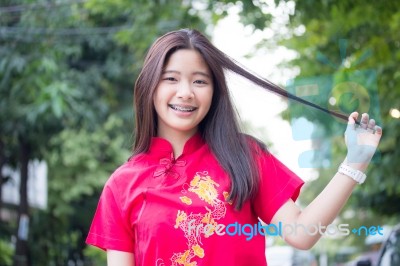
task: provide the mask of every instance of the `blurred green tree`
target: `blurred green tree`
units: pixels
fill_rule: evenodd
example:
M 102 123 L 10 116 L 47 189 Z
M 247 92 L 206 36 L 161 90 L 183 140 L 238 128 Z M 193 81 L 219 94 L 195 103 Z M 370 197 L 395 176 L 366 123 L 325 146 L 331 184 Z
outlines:
M 400 153 L 397 148 L 400 120 L 391 115 L 394 109 L 399 109 L 400 83 L 400 72 L 398 67 L 400 63 L 399 41 L 400 27 L 400 3 L 396 1 L 372 2 L 339 0 L 337 1 L 295 1 L 295 12 L 290 18 L 289 26 L 292 38 L 282 38 L 282 44 L 298 52 L 298 56 L 291 64 L 299 67 L 300 73 L 296 80 L 308 80 L 308 85 L 319 84 L 321 89 L 322 80 L 329 80 L 326 85 L 330 94 L 317 96 L 313 98 L 318 104 L 347 113 L 355 109 L 360 112 L 367 111 L 373 115 L 383 127 L 384 131 L 378 154 L 369 169 L 367 182 L 358 188 L 351 199 L 352 207 L 371 209 L 377 214 L 391 217 L 400 215 L 400 186 L 397 181 L 400 170 Z M 315 140 L 321 140 L 321 136 L 331 140 L 330 155 L 317 153 L 313 160 L 330 159 L 332 167 L 320 168 L 320 177 L 331 177 L 345 154 L 342 138 L 345 128 L 342 123 L 336 123 L 333 117 L 317 115 L 312 111 L 305 112 L 301 106 L 293 104 L 284 115 L 287 119 L 295 119 L 303 116 L 317 125 L 319 132 L 314 132 Z M 351 86 L 360 87 L 353 90 Z
M 382 2 L 338 0 L 332 1 L 319 1 L 275 0 L 275 4 L 287 18 L 287 22 L 271 28 L 274 34 L 272 38 L 258 43 L 258 48 L 265 49 L 279 44 L 297 52 L 296 58 L 289 62 L 283 63 L 282 66 L 299 69 L 299 73 L 296 78 L 284 84 L 290 92 L 326 108 L 348 114 L 353 111 L 369 112 L 383 128 L 384 134 L 377 153 L 367 171 L 367 181 L 355 190 L 340 218 L 340 222 L 347 223 L 355 227 L 362 225 L 366 226 L 398 223 L 400 212 L 400 185 L 397 181 L 400 170 L 400 152 L 397 147 L 400 136 L 400 120 L 398 116 L 400 93 L 400 41 L 400 2 L 394 0 Z M 282 113 L 282 117 L 292 122 L 293 138 L 300 140 L 313 140 L 313 150 L 307 151 L 299 159 L 300 166 L 318 168 L 319 179 L 307 182 L 300 198 L 302 204 L 307 205 L 320 193 L 345 157 L 346 153 L 343 135 L 346 128 L 345 122 L 328 115 L 289 100 L 287 110 Z M 322 245 L 317 246 L 315 250 L 329 250 L 330 254 L 338 253 L 339 248 L 353 245 L 364 246 L 365 237 L 347 237 L 339 240 L 329 241 L 322 240 Z M 315 126 L 311 133 L 303 124 L 296 124 L 304 117 Z M 280 21 L 286 21 L 284 16 Z
M 214 23 L 226 15 L 229 6 L 238 5 L 242 8 L 241 14 L 243 22 L 265 28 L 271 18 L 262 11 L 264 4 L 258 1 L 191 1 L 69 0 L 59 1 L 3 0 L 0 9 L 0 166 L 7 165 L 19 170 L 21 174 L 20 204 L 17 216 L 27 215 L 30 219 L 29 239 L 24 236 L 17 238 L 14 265 L 65 265 L 68 261 L 83 262 L 85 254 L 89 256 L 97 256 L 97 252 L 82 252 L 85 248 L 84 239 L 102 187 L 109 174 L 129 156 L 133 128 L 132 101 L 132 88 L 148 46 L 159 36 L 168 31 L 185 27 L 196 28 L 206 33 L 207 24 Z M 48 165 L 48 208 L 44 210 L 29 209 L 27 196 L 28 162 L 33 159 L 44 159 Z M 88 265 L 102 259 L 97 257 L 87 261 Z M 2 185 L 8 178 L 0 176 Z

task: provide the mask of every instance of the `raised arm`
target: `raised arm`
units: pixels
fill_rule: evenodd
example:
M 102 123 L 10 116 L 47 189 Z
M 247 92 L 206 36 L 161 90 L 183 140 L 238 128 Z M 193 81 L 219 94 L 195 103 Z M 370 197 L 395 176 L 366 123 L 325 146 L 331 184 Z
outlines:
M 107 250 L 107 266 L 135 266 L 134 255 L 133 253 L 124 252 L 120 251 L 112 250 Z
M 295 225 L 299 225 L 296 231 L 296 234 L 283 231 L 283 236 L 286 242 L 296 248 L 301 249 L 310 249 L 319 239 L 321 235 L 319 232 L 313 235 L 305 232 L 300 226 L 316 226 L 323 228 L 331 224 L 347 201 L 357 183 L 357 182 L 347 175 L 338 172 L 335 175 L 324 189 L 303 211 L 291 200 L 287 202 L 277 211 L 271 222 L 274 224 L 283 223 L 283 229 L 285 224 Z M 365 171 L 379 143 L 382 133 L 382 129 L 375 125 L 375 121 L 369 118 L 368 114 L 363 114 L 361 120 L 360 127 L 355 124 L 359 113 L 354 112 L 349 117 L 348 125 L 345 134 L 345 138 L 348 151 L 343 164 L 349 166 L 354 170 Z

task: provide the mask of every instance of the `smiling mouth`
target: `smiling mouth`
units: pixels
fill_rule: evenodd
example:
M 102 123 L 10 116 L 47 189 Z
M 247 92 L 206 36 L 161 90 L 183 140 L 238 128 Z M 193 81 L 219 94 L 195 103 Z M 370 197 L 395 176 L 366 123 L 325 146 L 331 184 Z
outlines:
M 182 106 L 170 104 L 168 106 L 174 110 L 182 112 L 192 112 L 196 110 L 198 108 L 194 107 L 186 106 Z

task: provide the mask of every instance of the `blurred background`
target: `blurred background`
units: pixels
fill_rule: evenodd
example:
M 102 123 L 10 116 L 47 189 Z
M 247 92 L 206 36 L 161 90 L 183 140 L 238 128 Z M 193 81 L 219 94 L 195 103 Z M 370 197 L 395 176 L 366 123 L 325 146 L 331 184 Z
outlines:
M 398 148 L 400 133 L 400 1 L 338 1 L 282 1 L 267 0 L 229 1 L 194 0 L 176 1 L 154 0 L 0 0 L 0 265 L 105 265 L 105 253 L 84 243 L 103 185 L 111 173 L 130 156 L 134 119 L 132 108 L 133 87 L 149 45 L 163 33 L 181 28 L 195 28 L 205 33 L 216 46 L 248 68 L 299 96 L 332 110 L 349 113 L 353 110 L 371 113 L 383 127 L 384 135 L 377 154 L 368 170 L 366 183 L 357 187 L 335 224 L 349 224 L 349 228 L 384 226 L 384 236 L 368 232 L 343 236 L 334 235 L 324 237 L 309 252 L 300 252 L 284 245 L 283 241 L 273 237 L 268 240 L 267 257 L 272 265 L 400 265 L 400 247 L 398 223 L 400 215 L 400 153 Z M 319 193 L 333 175 L 346 153 L 343 137 L 345 122 L 261 90 L 234 75 L 227 76 L 244 130 L 267 143 L 271 151 L 306 181 L 298 204 L 305 206 Z

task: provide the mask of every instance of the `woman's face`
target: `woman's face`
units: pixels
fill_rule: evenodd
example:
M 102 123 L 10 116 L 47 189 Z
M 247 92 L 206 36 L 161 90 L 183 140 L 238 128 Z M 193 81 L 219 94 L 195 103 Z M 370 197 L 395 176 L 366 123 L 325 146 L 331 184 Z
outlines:
M 162 137 L 171 136 L 170 134 L 177 134 L 189 137 L 193 135 L 197 132 L 199 123 L 203 120 L 210 108 L 213 94 L 213 85 L 212 76 L 210 71 L 202 56 L 198 51 L 189 49 L 180 49 L 172 54 L 164 67 L 162 75 L 154 94 L 153 100 L 158 119 L 158 136 Z

